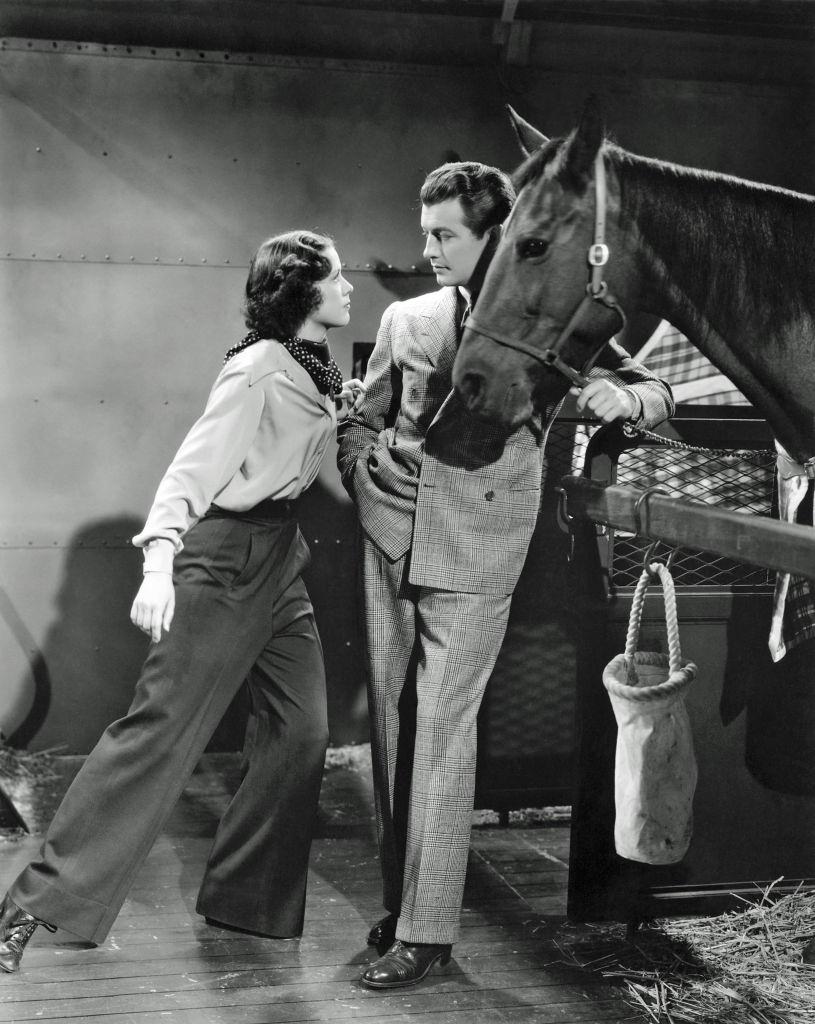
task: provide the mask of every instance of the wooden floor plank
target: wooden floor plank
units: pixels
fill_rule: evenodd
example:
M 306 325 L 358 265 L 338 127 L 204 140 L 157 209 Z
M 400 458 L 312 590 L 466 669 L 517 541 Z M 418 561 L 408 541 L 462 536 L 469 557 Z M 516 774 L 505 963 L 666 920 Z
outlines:
M 195 899 L 217 821 L 238 778 L 236 757 L 220 755 L 205 758 L 140 872 L 105 944 L 90 950 L 68 933 L 36 931 L 19 975 L 0 976 L 0 1022 L 57 1021 L 76 1024 L 292 1024 L 303 1021 L 348 1021 L 356 1017 L 368 1024 L 590 1024 L 635 1019 L 614 988 L 589 971 L 565 962 L 556 940 L 564 921 L 568 857 L 568 827 L 483 826 L 474 830 L 460 937 L 451 963 L 418 988 L 376 993 L 359 985 L 359 974 L 378 954 L 365 943 L 368 928 L 383 914 L 370 779 L 357 771 L 327 772 L 311 863 L 304 935 L 299 939 L 273 940 L 210 926 L 195 913 Z M 0 841 L 0 885 L 8 884 L 37 851 L 40 838 L 31 836 L 14 843 Z M 44 822 L 58 800 L 52 792 L 35 813 Z M 66 786 L 82 759 L 60 767 L 60 783 Z

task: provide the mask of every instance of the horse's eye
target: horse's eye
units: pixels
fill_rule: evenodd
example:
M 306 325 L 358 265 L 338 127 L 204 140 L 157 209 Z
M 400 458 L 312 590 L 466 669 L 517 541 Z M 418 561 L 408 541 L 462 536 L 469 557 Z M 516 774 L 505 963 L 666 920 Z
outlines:
M 520 258 L 526 260 L 530 260 L 542 257 L 545 254 L 549 244 L 543 239 L 527 239 L 517 243 L 517 253 Z

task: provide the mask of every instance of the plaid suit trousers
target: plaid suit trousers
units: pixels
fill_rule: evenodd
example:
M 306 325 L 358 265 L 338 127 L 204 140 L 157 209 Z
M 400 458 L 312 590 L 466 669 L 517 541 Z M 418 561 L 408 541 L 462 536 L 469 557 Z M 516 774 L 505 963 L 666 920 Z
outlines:
M 468 856 L 475 783 L 477 713 L 505 634 L 512 595 L 457 593 L 408 583 L 409 554 L 393 563 L 365 536 L 364 543 L 365 618 L 369 668 L 368 689 L 376 811 L 386 910 L 399 915 L 396 937 L 406 942 L 451 943 L 457 940 Z

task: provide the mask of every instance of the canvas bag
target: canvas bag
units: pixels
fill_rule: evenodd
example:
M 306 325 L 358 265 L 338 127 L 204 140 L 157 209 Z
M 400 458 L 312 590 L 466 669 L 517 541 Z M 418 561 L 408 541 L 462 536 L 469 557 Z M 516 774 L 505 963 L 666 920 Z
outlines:
M 692 803 L 697 775 L 691 728 L 683 694 L 697 672 L 696 664 L 681 659 L 673 581 L 667 566 L 654 561 L 644 570 L 637 585 L 630 613 L 625 653 L 615 657 L 604 669 L 603 682 L 608 692 L 618 726 L 615 767 L 615 847 L 619 855 L 630 860 L 655 865 L 674 864 L 683 858 L 692 837 Z M 641 618 L 647 586 L 657 576 L 663 586 L 669 654 L 637 651 Z

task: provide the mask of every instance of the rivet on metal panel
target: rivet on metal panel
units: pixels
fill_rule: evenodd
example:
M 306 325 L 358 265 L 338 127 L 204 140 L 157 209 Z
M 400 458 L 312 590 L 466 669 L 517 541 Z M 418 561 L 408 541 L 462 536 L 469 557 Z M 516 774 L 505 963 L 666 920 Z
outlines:
M 208 258 L 204 257 L 200 259 L 202 264 L 206 264 L 207 263 L 207 259 Z
M 109 254 L 105 254 L 105 260 L 108 261 L 112 258 L 111 257 Z
M 31 253 L 31 258 L 34 259 L 36 258 L 36 253 Z
M 182 263 L 184 259 L 183 256 L 179 256 L 177 259 L 178 264 L 179 263 Z
M 63 254 L 61 253 L 57 253 L 57 259 L 61 259 L 63 258 Z
M 132 255 L 129 257 L 130 261 L 131 262 L 135 262 L 135 256 Z
M 411 265 L 411 269 L 412 271 L 416 271 L 417 269 L 417 265 L 413 264 L 415 265 Z
M 81 260 L 85 260 L 86 258 L 86 254 L 83 253 L 79 255 Z
M 365 266 L 366 269 L 371 269 L 371 265 L 370 263 L 366 263 Z
M 225 261 L 226 264 L 228 264 L 230 263 L 230 259 L 228 258 L 226 258 Z
M 154 262 L 159 262 L 159 256 L 154 256 Z

